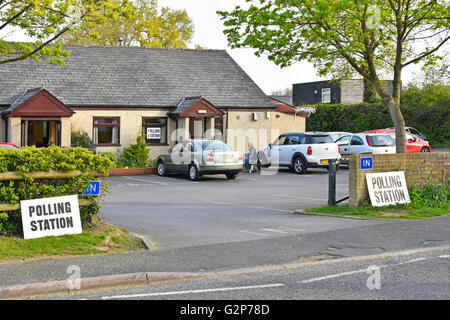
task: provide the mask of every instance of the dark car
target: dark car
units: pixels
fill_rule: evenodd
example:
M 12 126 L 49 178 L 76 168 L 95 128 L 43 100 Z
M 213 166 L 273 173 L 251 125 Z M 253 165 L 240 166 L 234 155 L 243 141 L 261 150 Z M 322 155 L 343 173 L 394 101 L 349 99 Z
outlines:
M 243 159 L 242 155 L 223 142 L 218 140 L 190 139 L 177 144 L 164 155 L 160 155 L 157 160 L 157 175 L 164 176 L 171 173 L 180 173 L 187 174 L 190 180 L 196 181 L 201 179 L 204 174 L 225 174 L 228 179 L 235 179 L 239 172 L 243 171 Z

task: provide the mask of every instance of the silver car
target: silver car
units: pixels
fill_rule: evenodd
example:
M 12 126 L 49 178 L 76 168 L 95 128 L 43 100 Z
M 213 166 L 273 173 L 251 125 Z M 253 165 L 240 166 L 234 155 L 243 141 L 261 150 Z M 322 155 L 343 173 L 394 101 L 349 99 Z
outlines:
M 225 174 L 228 179 L 235 179 L 238 174 L 243 168 L 243 159 L 242 155 L 223 142 L 219 140 L 191 139 L 179 143 L 172 148 L 174 149 L 169 149 L 167 154 L 161 155 L 157 158 L 157 175 L 164 176 L 171 173 L 180 173 L 187 174 L 190 180 L 195 181 L 200 180 L 203 175 L 210 174 Z
M 340 149 L 340 153 L 343 158 L 347 158 L 351 155 L 364 154 L 387 154 L 396 153 L 396 149 L 394 140 L 389 136 L 384 134 L 364 133 L 359 133 L 357 134 L 352 134 L 341 137 L 336 142 Z M 344 160 L 340 164 L 348 164 L 348 161 Z

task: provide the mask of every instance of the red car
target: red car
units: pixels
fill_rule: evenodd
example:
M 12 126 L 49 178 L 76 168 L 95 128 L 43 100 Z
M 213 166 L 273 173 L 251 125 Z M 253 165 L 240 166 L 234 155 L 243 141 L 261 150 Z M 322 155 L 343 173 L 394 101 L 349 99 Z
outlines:
M 405 131 L 406 135 L 407 144 L 406 142 L 407 153 L 418 153 L 422 152 L 423 153 L 432 152 L 431 146 L 430 145 L 428 141 L 424 140 L 417 136 L 407 131 L 406 132 Z M 377 133 L 386 134 L 390 136 L 395 140 L 395 129 L 377 129 L 379 130 L 375 130 L 365 131 L 368 133 Z
M 0 148 L 14 149 L 18 149 L 19 148 L 15 145 L 11 143 L 4 142 L 0 142 Z

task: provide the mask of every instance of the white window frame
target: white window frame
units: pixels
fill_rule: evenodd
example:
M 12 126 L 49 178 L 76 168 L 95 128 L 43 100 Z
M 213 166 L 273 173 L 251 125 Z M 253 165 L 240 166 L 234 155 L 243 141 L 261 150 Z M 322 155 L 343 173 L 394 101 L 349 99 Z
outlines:
M 322 94 L 321 99 L 322 103 L 331 103 L 331 88 L 322 88 Z M 328 97 L 328 99 L 325 98 Z

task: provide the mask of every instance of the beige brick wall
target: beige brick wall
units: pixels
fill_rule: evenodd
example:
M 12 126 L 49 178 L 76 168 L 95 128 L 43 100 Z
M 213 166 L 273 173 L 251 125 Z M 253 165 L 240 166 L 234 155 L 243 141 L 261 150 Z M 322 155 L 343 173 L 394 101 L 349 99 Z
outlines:
M 252 142 L 257 150 L 261 149 L 274 141 L 280 134 L 288 132 L 305 132 L 305 117 L 297 116 L 272 111 L 250 110 L 228 110 L 228 129 L 226 142 L 234 149 L 244 154 L 248 152 L 248 143 Z M 259 114 L 259 120 L 253 120 L 253 113 Z M 278 119 L 276 115 L 280 116 Z
M 350 157 L 349 174 L 349 204 L 352 206 L 358 206 L 362 201 L 368 197 L 368 193 L 365 174 L 369 173 L 399 171 L 404 171 L 406 180 L 408 187 L 415 186 L 422 186 L 429 181 L 438 185 L 443 185 L 449 182 L 450 176 L 450 153 L 435 153 L 423 154 L 419 153 L 399 154 L 378 154 L 370 155 L 373 159 L 373 169 L 365 170 L 360 170 L 360 158 L 369 156 L 367 155 L 355 155 Z
M 71 118 L 71 126 L 72 130 L 83 130 L 87 132 L 92 139 L 93 137 L 93 117 L 120 117 L 120 147 L 114 146 L 97 147 L 100 152 L 111 152 L 115 154 L 121 153 L 125 147 L 127 147 L 136 142 L 136 136 L 142 132 L 142 117 L 167 117 L 167 110 L 110 110 L 89 110 L 75 109 L 76 113 Z M 169 146 L 149 146 L 150 150 L 150 158 L 153 159 L 159 155 L 166 152 Z M 168 139 L 170 142 L 170 134 L 175 128 L 175 122 L 169 119 L 168 126 L 168 130 L 169 134 Z

